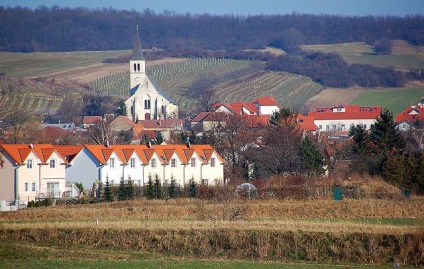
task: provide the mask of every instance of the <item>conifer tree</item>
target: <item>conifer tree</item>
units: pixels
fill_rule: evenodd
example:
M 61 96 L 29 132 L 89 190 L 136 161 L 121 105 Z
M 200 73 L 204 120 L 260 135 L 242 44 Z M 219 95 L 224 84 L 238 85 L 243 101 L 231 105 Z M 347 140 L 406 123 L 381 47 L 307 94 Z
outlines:
M 118 200 L 121 201 L 126 200 L 127 198 L 127 194 L 126 185 L 123 178 L 121 178 L 120 184 L 118 190 Z
M 190 181 L 189 186 L 189 196 L 190 198 L 194 198 L 197 197 L 197 186 L 195 180 L 194 182 L 194 178 L 193 177 Z
M 162 191 L 162 187 L 158 176 L 156 173 L 155 177 L 154 188 L 154 197 L 158 199 L 162 199 L 163 196 Z
M 129 199 L 134 199 L 135 197 L 135 188 L 133 180 L 129 179 L 126 184 L 126 198 Z
M 103 197 L 105 201 L 109 202 L 113 201 L 111 186 L 109 180 L 108 176 L 107 178 L 106 176 L 106 181 L 104 189 L 104 195 Z
M 148 177 L 148 182 L 147 193 L 146 195 L 148 199 L 154 199 L 155 197 L 155 190 L 154 183 L 150 174 Z
M 324 156 L 318 149 L 309 137 L 310 136 L 306 136 L 301 142 L 299 149 L 300 161 L 301 159 L 303 170 L 310 176 L 313 174 L 321 175 L 324 171 L 324 167 L 325 163 Z
M 176 183 L 174 179 L 171 179 L 171 181 L 168 187 L 168 194 L 169 198 L 174 198 L 178 197 L 178 193 Z

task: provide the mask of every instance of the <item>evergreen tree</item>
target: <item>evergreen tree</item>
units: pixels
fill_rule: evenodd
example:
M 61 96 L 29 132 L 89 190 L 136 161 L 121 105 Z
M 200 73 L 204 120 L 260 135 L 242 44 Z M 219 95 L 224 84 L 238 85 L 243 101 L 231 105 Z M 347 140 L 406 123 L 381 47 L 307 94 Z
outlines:
M 316 146 L 309 137 L 310 136 L 305 136 L 300 145 L 299 150 L 300 159 L 302 163 L 302 169 L 310 176 L 313 174 L 321 175 L 325 171 L 324 168 L 325 162 L 324 155 L 320 152 Z
M 390 155 L 394 154 L 398 154 L 402 152 L 405 146 L 405 143 L 401 136 L 400 132 L 396 127 L 392 114 L 388 109 L 384 109 L 375 123 L 371 127 L 370 137 L 370 141 L 372 144 L 371 148 L 374 155 L 372 159 L 371 165 L 368 165 L 370 174 L 378 174 L 383 175 L 384 163 Z
M 162 199 L 163 198 L 162 193 L 162 188 L 158 175 L 155 175 L 154 190 L 154 197 L 158 199 Z
M 155 190 L 153 181 L 151 175 L 149 175 L 148 178 L 148 182 L 147 193 L 146 195 L 148 199 L 154 199 L 155 197 Z
M 194 182 L 194 178 L 193 177 L 190 181 L 189 186 L 189 196 L 190 198 L 194 198 L 197 197 L 197 186 L 195 180 Z
M 164 139 L 162 133 L 159 131 L 157 131 L 156 134 L 156 144 L 160 145 L 161 144 L 163 143 Z
M 351 147 L 351 151 L 352 155 L 351 156 L 352 160 L 350 168 L 352 172 L 357 172 L 361 175 L 368 170 L 368 164 L 371 164 L 372 159 L 368 157 L 368 153 L 370 149 L 370 139 L 368 133 L 362 125 L 351 126 L 349 132 L 349 136 L 353 139 L 353 143 Z
M 398 152 L 402 151 L 405 145 L 399 130 L 396 127 L 396 123 L 394 122 L 392 113 L 388 110 L 384 109 L 375 123 L 371 127 L 370 140 L 373 144 L 374 151 L 381 154 Z
M 121 201 L 126 200 L 127 198 L 127 194 L 126 185 L 123 178 L 121 178 L 120 184 L 118 190 L 118 200 Z
M 106 177 L 106 181 L 104 189 L 104 195 L 103 197 L 105 201 L 109 202 L 113 201 L 111 186 L 109 181 L 108 177 Z
M 168 194 L 169 198 L 174 198 L 178 197 L 178 192 L 176 183 L 174 179 L 171 179 L 171 181 L 168 187 Z
M 126 195 L 127 199 L 134 199 L 135 197 L 135 189 L 134 182 L 130 179 L 129 179 L 126 184 Z

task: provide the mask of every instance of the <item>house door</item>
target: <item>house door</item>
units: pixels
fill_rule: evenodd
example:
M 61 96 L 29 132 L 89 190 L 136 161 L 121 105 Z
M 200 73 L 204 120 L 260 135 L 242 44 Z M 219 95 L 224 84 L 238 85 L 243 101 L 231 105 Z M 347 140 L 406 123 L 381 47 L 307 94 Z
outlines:
M 151 118 L 150 117 L 150 113 L 145 113 L 145 120 L 150 120 Z

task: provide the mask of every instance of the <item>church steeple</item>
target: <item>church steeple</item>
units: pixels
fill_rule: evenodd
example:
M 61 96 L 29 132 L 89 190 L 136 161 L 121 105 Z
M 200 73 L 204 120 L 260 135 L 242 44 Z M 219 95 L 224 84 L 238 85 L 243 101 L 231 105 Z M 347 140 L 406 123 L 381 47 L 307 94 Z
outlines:
M 135 31 L 133 45 L 133 49 L 130 60 L 130 88 L 132 89 L 141 83 L 142 83 L 143 79 L 145 75 L 145 60 L 143 56 L 143 53 L 139 34 L 138 25 L 137 25 Z
M 138 25 L 136 27 L 133 44 L 133 49 L 131 57 L 131 60 L 144 60 L 141 44 L 141 42 L 139 34 Z

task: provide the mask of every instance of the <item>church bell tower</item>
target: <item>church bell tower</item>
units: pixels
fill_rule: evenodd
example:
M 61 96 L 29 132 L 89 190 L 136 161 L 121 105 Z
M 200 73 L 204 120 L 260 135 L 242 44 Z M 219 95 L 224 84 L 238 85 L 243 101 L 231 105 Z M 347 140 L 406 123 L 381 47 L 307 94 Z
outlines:
M 138 85 L 141 84 L 143 79 L 145 75 L 145 60 L 143 54 L 139 32 L 138 26 L 137 24 L 134 36 L 133 49 L 130 60 L 130 89 L 132 89 Z

